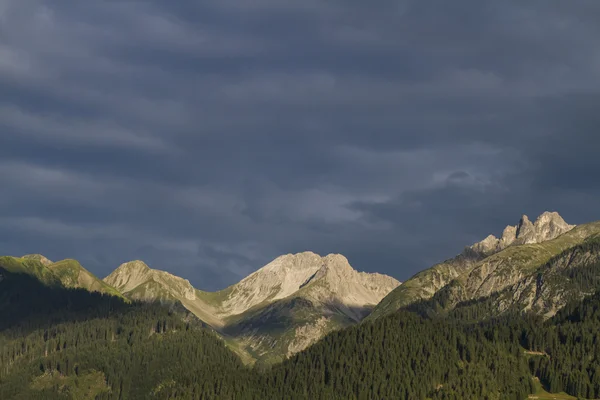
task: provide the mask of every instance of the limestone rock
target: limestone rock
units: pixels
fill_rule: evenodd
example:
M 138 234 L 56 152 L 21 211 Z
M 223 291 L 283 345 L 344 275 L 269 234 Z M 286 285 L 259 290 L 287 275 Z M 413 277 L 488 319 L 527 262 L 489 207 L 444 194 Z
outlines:
M 472 249 L 485 255 L 490 255 L 502 250 L 512 245 L 516 245 L 540 243 L 553 239 L 573 229 L 576 225 L 570 225 L 556 212 L 545 212 L 536 219 L 535 223 L 531 222 L 527 215 L 523 215 L 517 225 L 513 226 L 506 226 L 500 239 L 497 239 L 494 235 L 490 235 L 482 241 L 471 246 Z
M 500 240 L 493 235 L 490 235 L 484 239 L 484 240 L 473 245 L 470 247 L 475 251 L 484 254 L 491 254 L 497 251 L 497 249 L 499 246 Z
M 162 299 L 171 296 L 178 299 L 195 300 L 196 296 L 195 290 L 188 280 L 176 276 L 164 271 L 150 269 L 144 262 L 138 260 L 130 262 L 124 263 L 103 280 L 120 291 L 124 294 L 130 294 L 130 297 L 137 300 L 150 300 L 154 297 Z M 133 291 L 143 286 L 145 290 Z
M 571 237 L 551 248 L 552 251 L 558 251 L 570 243 L 575 243 L 586 236 L 588 229 L 574 230 L 575 226 L 567 224 L 557 212 L 545 212 L 533 224 L 525 214 L 516 226 L 506 226 L 500 239 L 491 235 L 467 248 L 460 255 L 436 265 L 415 275 L 385 297 L 368 318 L 376 318 L 418 301 L 430 299 L 443 289 L 449 306 L 462 301 L 488 295 L 516 283 L 528 273 L 528 269 L 545 262 L 552 252 L 548 249 L 534 246 L 535 245 L 559 239 L 563 234 Z M 532 247 L 522 247 L 529 244 Z M 455 281 L 454 285 L 446 287 Z
M 503 249 L 511 245 L 515 242 L 517 235 L 517 227 L 515 226 L 507 226 L 504 230 L 501 239 L 499 240 L 498 247 L 499 249 Z
M 527 215 L 523 215 L 520 220 L 517 226 L 516 237 L 516 241 L 521 244 L 534 243 L 535 235 L 535 228 L 533 224 L 529 219 Z
M 386 275 L 355 271 L 343 255 L 333 254 L 323 257 L 310 251 L 280 256 L 238 283 L 218 292 L 206 292 L 195 289 L 188 281 L 165 272 L 149 268 L 144 262 L 136 261 L 122 264 L 104 280 L 132 299 L 149 301 L 178 302 L 215 329 L 235 339 L 239 345 L 266 360 L 278 360 L 305 348 L 332 330 L 347 326 L 362 320 L 381 299 L 401 283 Z

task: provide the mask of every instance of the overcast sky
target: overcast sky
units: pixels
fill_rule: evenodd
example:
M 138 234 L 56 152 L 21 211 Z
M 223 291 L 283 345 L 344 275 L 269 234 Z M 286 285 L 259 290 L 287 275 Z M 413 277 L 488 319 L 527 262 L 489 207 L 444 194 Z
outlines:
M 385 272 L 403 281 L 416 272 L 460 252 L 463 247 L 517 222 L 522 213 L 534 218 L 545 210 L 558 210 L 570 224 L 600 219 L 600 1 L 484 1 L 230 0 L 126 1 L 0 0 L 0 254 L 42 253 L 52 259 L 75 258 L 101 278 L 124 261 L 136 259 L 189 279 L 198 288 L 212 290 L 230 285 L 281 254 L 311 250 L 322 254 L 343 253 L 357 270 Z

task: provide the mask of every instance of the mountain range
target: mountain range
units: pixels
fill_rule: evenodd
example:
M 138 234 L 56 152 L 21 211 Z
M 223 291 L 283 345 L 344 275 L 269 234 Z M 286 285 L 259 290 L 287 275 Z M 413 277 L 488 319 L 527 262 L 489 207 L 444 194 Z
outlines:
M 153 269 L 140 260 L 124 263 L 101 281 L 75 260 L 52 261 L 39 254 L 27 255 L 20 258 L 2 257 L 0 266 L 10 271 L 25 271 L 48 283 L 106 293 L 131 300 L 183 306 L 222 336 L 231 348 L 247 362 L 275 363 L 308 347 L 330 332 L 356 324 L 364 319 L 373 320 L 415 303 L 426 301 L 437 301 L 437 308 L 451 309 L 461 302 L 497 295 L 497 314 L 517 306 L 522 310 L 534 310 L 548 318 L 572 299 L 590 293 L 569 289 L 569 281 L 555 277 L 557 270 L 579 267 L 596 259 L 597 255 L 583 252 L 576 248 L 600 233 L 600 223 L 571 226 L 556 212 L 545 212 L 533 222 L 524 214 L 516 225 L 507 226 L 499 238 L 493 235 L 465 248 L 460 254 L 415 275 L 402 284 L 394 278 L 376 273 L 356 272 L 343 255 L 331 254 L 323 257 L 311 252 L 282 255 L 232 286 L 216 292 L 207 292 L 194 288 L 189 281 L 165 271 Z
M 458 255 L 422 271 L 402 283 L 389 276 L 356 271 L 342 254 L 323 256 L 310 252 L 282 255 L 235 284 L 217 292 L 208 292 L 194 288 L 189 281 L 165 271 L 153 269 L 140 260 L 123 263 L 104 279 L 99 279 L 75 260 L 70 259 L 54 262 L 39 254 L 16 257 L 0 256 L 0 290 L 0 305 L 7 304 L 6 320 L 18 319 L 21 308 L 10 306 L 28 298 L 18 290 L 36 290 L 33 281 L 50 290 L 47 295 L 62 302 L 52 306 L 70 308 L 77 303 L 85 310 L 90 299 L 81 298 L 81 291 L 98 295 L 97 300 L 117 298 L 117 303 L 108 303 L 108 310 L 119 304 L 144 304 L 157 305 L 183 317 L 188 329 L 191 317 L 210 330 L 246 364 L 268 366 L 280 363 L 307 349 L 309 359 L 317 357 L 322 346 L 310 353 L 309 348 L 324 337 L 340 353 L 349 334 L 355 346 L 365 341 L 376 347 L 381 345 L 376 339 L 365 335 L 385 334 L 390 321 L 411 321 L 406 329 L 418 329 L 419 323 L 402 313 L 415 313 L 427 319 L 448 319 L 460 321 L 486 321 L 518 315 L 534 315 L 549 321 L 557 314 L 600 290 L 600 222 L 570 226 L 557 212 L 545 212 L 533 222 L 524 214 L 516 225 L 508 225 L 499 237 L 492 235 L 467 247 Z M 170 323 L 161 319 L 151 330 L 151 334 L 168 332 L 167 325 L 179 326 L 171 315 Z M 60 290 L 71 290 L 79 300 L 63 299 Z M 116 325 L 112 337 L 124 331 Z M 43 309 L 32 302 L 26 309 Z M 76 318 L 93 318 L 84 312 Z M 353 347 L 355 352 L 362 352 L 359 347 Z M 355 325 L 359 331 L 348 330 Z M 402 340 L 413 340 L 411 335 Z M 528 390 L 526 385 L 517 390 Z M 584 393 L 573 388 L 571 392 Z M 28 279 L 16 279 L 19 275 Z
M 280 361 L 306 348 L 328 333 L 358 323 L 392 290 L 400 284 L 395 278 L 380 274 L 355 271 L 343 255 L 333 254 L 323 257 L 311 252 L 304 253 L 283 255 L 242 280 L 238 283 L 218 292 L 206 292 L 194 288 L 189 281 L 164 271 L 149 268 L 144 262 L 138 260 L 122 264 L 103 280 L 98 279 L 75 260 L 52 261 L 41 255 L 27 255 L 19 258 L 11 257 L 0 257 L 0 266 L 11 272 L 23 271 L 49 284 L 104 293 L 136 301 L 151 302 L 183 306 L 224 338 L 230 347 L 248 363 L 258 361 L 269 363 Z
M 344 256 L 333 254 L 323 257 L 311 252 L 281 256 L 236 284 L 217 292 L 207 292 L 196 289 L 187 281 L 163 271 L 152 269 L 139 260 L 123 264 L 105 278 L 105 282 L 133 300 L 172 302 L 178 301 L 200 319 L 222 334 L 245 358 L 271 362 L 278 361 L 308 347 L 330 331 L 346 327 L 362 320 L 383 297 L 401 283 L 388 276 L 354 271 Z

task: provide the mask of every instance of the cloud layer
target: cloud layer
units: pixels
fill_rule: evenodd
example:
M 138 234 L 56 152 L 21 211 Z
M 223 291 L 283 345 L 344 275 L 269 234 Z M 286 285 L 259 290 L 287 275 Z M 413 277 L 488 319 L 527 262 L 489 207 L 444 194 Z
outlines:
M 137 258 L 190 279 L 197 287 L 214 290 L 230 285 L 280 254 L 307 250 L 344 253 L 358 270 L 386 272 L 402 280 L 437 261 L 451 257 L 467 245 L 514 222 L 522 215 L 557 209 L 572 224 L 598 219 L 600 116 L 600 4 L 596 1 L 489 1 L 461 0 L 460 6 L 443 1 L 302 1 L 246 0 L 196 1 L 108 1 L 80 4 L 64 0 L 2 0 L 0 10 L 0 254 L 42 253 L 51 258 L 78 258 L 93 272 L 103 277 L 122 262 Z

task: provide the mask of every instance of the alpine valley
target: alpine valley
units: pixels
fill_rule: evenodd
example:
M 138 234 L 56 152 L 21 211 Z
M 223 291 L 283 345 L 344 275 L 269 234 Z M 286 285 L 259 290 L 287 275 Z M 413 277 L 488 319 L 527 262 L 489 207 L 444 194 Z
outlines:
M 101 281 L 74 259 L 54 262 L 41 255 L 0 258 L 0 399 L 451 399 L 600 398 L 600 222 L 571 226 L 557 212 L 545 212 L 533 221 L 523 215 L 516 225 L 508 225 L 498 237 L 492 235 L 466 248 L 456 256 L 426 269 L 402 283 L 390 276 L 356 271 L 342 254 L 322 256 L 311 252 L 282 255 L 234 285 L 217 292 L 206 292 L 193 287 L 188 280 L 139 261 L 126 262 Z

